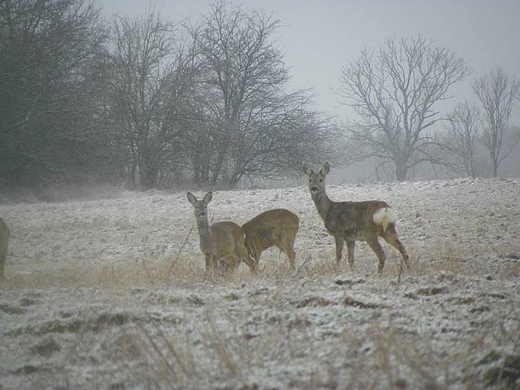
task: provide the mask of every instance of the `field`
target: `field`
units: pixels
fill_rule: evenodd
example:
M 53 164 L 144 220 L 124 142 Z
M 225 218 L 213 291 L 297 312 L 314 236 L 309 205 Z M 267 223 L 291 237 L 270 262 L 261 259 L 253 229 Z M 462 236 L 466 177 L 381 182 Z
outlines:
M 244 264 L 228 278 L 206 275 L 191 206 L 184 193 L 121 193 L 112 197 L 73 202 L 0 204 L 0 215 L 11 227 L 12 237 L 6 267 L 6 281 L 0 285 L 0 389 L 438 389 L 520 389 L 520 179 L 461 179 L 405 183 L 329 186 L 328 193 L 333 200 L 385 200 L 399 213 L 398 231 L 411 256 L 412 267 L 397 281 L 399 255 L 396 250 L 383 243 L 388 258 L 382 277 L 376 274 L 376 255 L 363 243 L 358 243 L 354 270 L 345 265 L 335 268 L 333 239 L 326 232 L 305 186 L 264 190 L 215 191 L 208 210 L 214 222 L 229 219 L 242 224 L 265 209 L 285 207 L 300 216 L 300 229 L 296 242 L 296 271 L 290 271 L 287 258 L 274 247 L 262 254 L 260 276 L 252 276 Z

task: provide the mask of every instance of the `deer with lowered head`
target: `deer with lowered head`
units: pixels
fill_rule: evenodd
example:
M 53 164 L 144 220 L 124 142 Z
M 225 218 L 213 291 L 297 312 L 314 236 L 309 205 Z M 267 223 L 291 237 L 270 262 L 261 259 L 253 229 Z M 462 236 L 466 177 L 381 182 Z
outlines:
M 297 233 L 299 229 L 299 217 L 287 209 L 273 209 L 264 212 L 242 225 L 245 235 L 245 242 L 246 248 L 249 254 L 255 261 L 258 267 L 260 258 L 263 251 L 275 245 L 288 256 L 291 269 L 295 270 L 295 257 L 294 244 Z
M 242 261 L 247 264 L 253 273 L 257 273 L 256 263 L 248 254 L 245 247 L 245 236 L 242 227 L 235 223 L 230 221 L 217 222 L 210 225 L 208 221 L 208 215 L 207 206 L 213 197 L 211 191 L 206 194 L 202 200 L 198 200 L 192 193 L 188 192 L 187 195 L 188 201 L 193 205 L 199 236 L 200 248 L 205 257 L 206 267 L 206 271 L 210 273 L 214 273 L 218 270 L 227 272 L 236 269 Z
M 334 237 L 336 250 L 336 263 L 340 265 L 344 243 L 347 245 L 348 261 L 350 266 L 353 267 L 355 246 L 355 241 L 366 241 L 378 258 L 378 274 L 382 273 L 386 258 L 385 253 L 377 238 L 381 237 L 399 251 L 407 268 L 409 268 L 409 256 L 404 246 L 399 239 L 396 229 L 397 216 L 391 207 L 385 202 L 376 200 L 356 202 L 334 202 L 327 196 L 325 179 L 330 170 L 330 163 L 326 162 L 317 173 L 310 168 L 303 164 L 303 172 L 309 177 L 309 190 L 318 212 L 323 220 L 326 228 L 330 234 Z M 402 269 L 401 262 L 399 276 Z

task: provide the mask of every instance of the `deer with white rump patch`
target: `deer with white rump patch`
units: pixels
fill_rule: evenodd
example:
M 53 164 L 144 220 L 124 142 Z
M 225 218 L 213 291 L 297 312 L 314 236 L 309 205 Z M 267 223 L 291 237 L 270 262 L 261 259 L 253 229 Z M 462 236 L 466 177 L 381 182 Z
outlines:
M 213 273 L 218 270 L 231 271 L 238 267 L 241 261 L 247 264 L 253 273 L 257 273 L 256 263 L 248 254 L 245 247 L 245 235 L 243 229 L 236 223 L 229 221 L 216 222 L 209 226 L 207 207 L 212 198 L 212 193 L 210 190 L 202 200 L 198 200 L 194 195 L 189 192 L 187 194 L 188 201 L 193 205 L 200 241 L 200 248 L 205 257 L 206 265 L 206 271 Z
M 380 236 L 400 252 L 407 268 L 409 268 L 409 257 L 405 248 L 399 239 L 396 229 L 397 216 L 390 206 L 385 201 L 333 202 L 326 193 L 325 179 L 330 170 L 330 163 L 326 162 L 322 167 L 319 172 L 315 172 L 307 166 L 303 165 L 303 172 L 309 177 L 309 189 L 317 210 L 324 222 L 326 228 L 335 240 L 337 266 L 341 261 L 343 246 L 346 241 L 349 265 L 353 267 L 354 261 L 355 241 L 366 241 L 378 258 L 378 274 L 382 273 L 384 267 L 386 256 L 378 240 Z M 400 263 L 399 276 L 402 270 L 402 263 Z

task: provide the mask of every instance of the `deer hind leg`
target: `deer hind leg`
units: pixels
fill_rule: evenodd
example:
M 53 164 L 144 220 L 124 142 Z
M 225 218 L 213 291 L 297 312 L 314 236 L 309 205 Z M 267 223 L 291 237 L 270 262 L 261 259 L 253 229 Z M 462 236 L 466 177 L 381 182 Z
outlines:
M 219 259 L 218 264 L 218 275 L 220 276 L 227 277 L 232 274 L 233 271 L 237 269 L 243 257 L 238 257 L 237 253 L 228 253 L 220 255 L 218 259 Z
M 7 256 L 8 249 L 7 244 L 4 249 L 0 248 L 0 281 L 5 280 L 5 271 L 4 273 L 5 264 Z
M 206 272 L 209 273 L 214 273 L 216 270 L 216 259 L 211 254 L 207 253 L 205 253 L 205 260 Z
M 237 265 L 240 264 L 240 260 L 242 260 L 250 269 L 253 274 L 258 274 L 258 261 L 250 255 L 246 249 L 245 248 L 241 248 L 236 252 L 239 252 L 235 255 L 237 256 Z
M 383 270 L 385 264 L 386 256 L 383 249 L 380 244 L 377 238 L 377 236 L 374 237 L 366 238 L 367 243 L 377 256 L 378 258 L 378 274 L 381 274 Z
M 247 242 L 246 240 L 246 249 L 248 256 L 249 257 L 253 259 L 256 264 L 257 269 L 258 268 L 261 255 L 261 250 L 260 252 L 256 246 L 255 246 L 253 242 Z
M 276 246 L 284 253 L 288 256 L 291 269 L 294 270 L 295 268 L 295 260 L 296 254 L 294 250 L 294 242 L 295 236 L 292 236 L 281 240 Z
M 225 276 L 228 272 L 230 264 L 232 261 L 232 259 L 230 259 L 226 256 L 218 255 L 216 255 L 213 260 L 216 275 L 221 276 Z
M 399 239 L 394 225 L 389 225 L 386 231 L 381 234 L 382 238 L 387 242 L 394 247 L 399 251 L 406 266 L 408 270 L 410 266 L 409 263 L 409 256 L 404 245 Z
M 347 256 L 349 265 L 352 269 L 354 267 L 355 249 L 355 240 L 349 238 L 345 238 L 346 243 L 347 247 Z

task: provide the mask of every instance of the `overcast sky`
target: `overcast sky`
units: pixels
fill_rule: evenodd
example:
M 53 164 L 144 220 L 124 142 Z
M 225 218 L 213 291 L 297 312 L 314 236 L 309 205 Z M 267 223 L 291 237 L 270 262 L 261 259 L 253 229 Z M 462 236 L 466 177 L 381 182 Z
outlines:
M 332 89 L 337 87 L 341 69 L 346 63 L 355 59 L 363 46 L 378 48 L 386 38 L 393 36 L 398 37 L 420 34 L 427 39 L 433 39 L 440 46 L 448 47 L 460 56 L 466 59 L 474 71 L 465 84 L 457 89 L 464 97 L 472 99 L 470 82 L 473 78 L 494 67 L 500 65 L 512 75 L 520 76 L 520 0 L 346 0 L 247 0 L 232 2 L 236 5 L 240 4 L 246 9 L 259 9 L 272 14 L 274 18 L 281 21 L 278 46 L 285 56 L 285 61 L 291 72 L 291 88 L 315 88 L 317 107 L 342 118 L 347 110 L 342 107 Z M 208 14 L 210 9 L 208 0 L 159 0 L 155 2 L 164 19 L 176 22 L 188 17 L 196 20 L 200 14 Z M 98 0 L 108 17 L 114 14 L 132 16 L 147 12 L 149 2 L 142 0 Z

